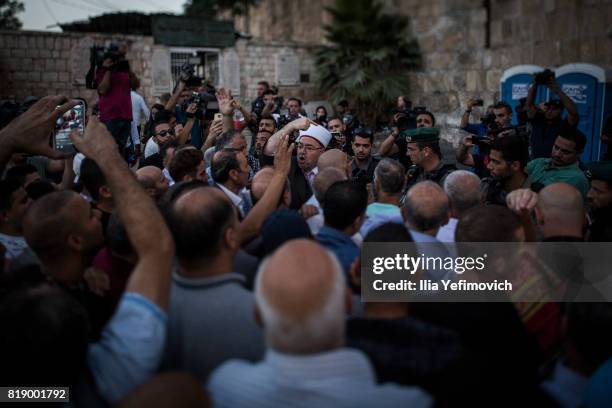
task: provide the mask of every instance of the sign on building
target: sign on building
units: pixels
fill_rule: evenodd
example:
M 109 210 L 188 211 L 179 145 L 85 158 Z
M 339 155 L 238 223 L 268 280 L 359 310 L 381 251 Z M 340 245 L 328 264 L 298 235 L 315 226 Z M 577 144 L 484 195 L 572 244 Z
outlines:
M 276 55 L 275 59 L 276 83 L 281 86 L 299 85 L 300 81 L 299 58 L 291 51 L 285 51 Z

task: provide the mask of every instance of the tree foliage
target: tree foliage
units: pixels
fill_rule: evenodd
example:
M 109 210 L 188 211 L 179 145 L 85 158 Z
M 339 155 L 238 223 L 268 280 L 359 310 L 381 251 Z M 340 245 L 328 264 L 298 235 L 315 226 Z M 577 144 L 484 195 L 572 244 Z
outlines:
M 375 0 L 336 0 L 335 6 L 326 8 L 332 17 L 332 22 L 324 27 L 329 45 L 322 47 L 316 52 L 317 84 L 320 90 L 336 103 L 343 99 L 352 101 L 360 118 L 370 125 L 374 125 L 376 118 L 391 107 L 398 96 L 407 92 L 409 87 L 407 71 L 420 66 L 420 55 L 416 41 L 407 37 L 408 18 L 384 13 L 382 4 Z
M 248 7 L 256 5 L 259 0 L 188 0 L 184 5 L 185 15 L 193 17 L 207 17 L 212 19 L 217 17 L 220 12 L 227 11 L 231 11 L 232 15 L 241 15 L 246 14 Z
M 22 27 L 22 23 L 15 15 L 25 10 L 23 3 L 21 1 L 13 0 L 0 0 L 0 30 L 18 30 Z

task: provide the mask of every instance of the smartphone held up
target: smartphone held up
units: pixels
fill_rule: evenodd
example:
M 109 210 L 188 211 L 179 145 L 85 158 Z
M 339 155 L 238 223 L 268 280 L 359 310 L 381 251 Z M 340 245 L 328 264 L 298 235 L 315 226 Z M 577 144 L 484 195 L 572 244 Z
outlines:
M 54 148 L 68 154 L 77 152 L 70 138 L 70 135 L 73 130 L 78 130 L 80 136 L 83 136 L 85 128 L 85 120 L 87 108 L 84 100 L 79 100 L 79 103 L 59 117 L 56 122 L 54 137 Z

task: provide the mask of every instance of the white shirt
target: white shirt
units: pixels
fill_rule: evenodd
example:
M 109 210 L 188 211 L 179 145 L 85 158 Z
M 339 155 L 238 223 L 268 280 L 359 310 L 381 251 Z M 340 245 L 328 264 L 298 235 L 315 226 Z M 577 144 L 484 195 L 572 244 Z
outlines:
M 142 96 L 135 92 L 136 91 L 131 91 L 132 115 L 133 119 L 131 125 L 131 144 L 129 139 L 126 143 L 126 147 L 127 146 L 140 144 L 140 135 L 139 137 L 138 127 L 141 123 L 141 111 L 144 115 L 145 121 L 148 121 L 150 116 L 150 112 Z
M 449 218 L 448 223 L 441 227 L 439 229 L 435 237 L 441 242 L 450 243 L 455 243 L 455 233 L 458 222 L 458 219 L 454 218 Z
M 19 256 L 28 245 L 23 236 L 14 236 L 0 233 L 0 243 L 6 248 L 5 254 L 5 258 L 10 260 L 15 258 Z
M 230 407 L 240 408 L 279 407 L 409 407 L 418 408 L 432 406 L 432 401 L 428 394 L 417 387 L 407 387 L 389 383 L 378 385 L 371 363 L 363 352 L 348 348 L 342 348 L 317 354 L 301 355 L 292 355 L 280 353 L 268 348 L 264 360 L 255 364 L 240 360 L 229 360 L 214 371 L 209 378 L 208 387 L 214 406 L 219 408 Z
M 240 196 L 234 193 L 218 182 L 217 185 L 228 197 L 232 202 L 238 209 L 242 217 L 244 217 L 244 210 L 242 205 L 243 203 L 243 198 Z
M 158 144 L 154 141 L 154 137 L 151 137 L 147 142 L 145 147 L 144 156 L 146 158 L 154 154 L 159 152 L 159 148 Z

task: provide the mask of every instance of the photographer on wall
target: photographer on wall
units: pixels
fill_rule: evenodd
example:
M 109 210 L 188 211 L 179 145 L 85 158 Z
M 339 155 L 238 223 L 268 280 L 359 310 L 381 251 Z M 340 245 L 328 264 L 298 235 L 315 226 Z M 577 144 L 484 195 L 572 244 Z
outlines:
M 130 75 L 130 68 L 125 56 L 127 52 L 127 46 L 112 44 L 106 48 L 96 47 L 92 49 L 92 58 L 93 66 L 90 72 L 95 68 L 95 75 L 93 75 L 93 86 L 97 89 L 99 96 L 99 119 L 104 123 L 116 142 L 123 157 L 125 157 L 125 147 L 131 134 L 132 110 Z
M 554 72 L 548 69 L 544 71 L 534 74 L 533 82 L 529 90 L 527 98 L 526 105 L 528 120 L 531 125 L 531 138 L 530 143 L 532 159 L 550 157 L 552 147 L 557 136 L 565 123 L 575 127 L 578 123 L 579 117 L 575 103 L 563 92 L 561 88 L 556 82 Z M 552 98 L 538 109 L 534 102 L 538 86 L 545 86 L 550 90 L 552 94 L 556 94 L 558 98 Z M 567 109 L 567 119 L 562 118 L 564 109 Z

